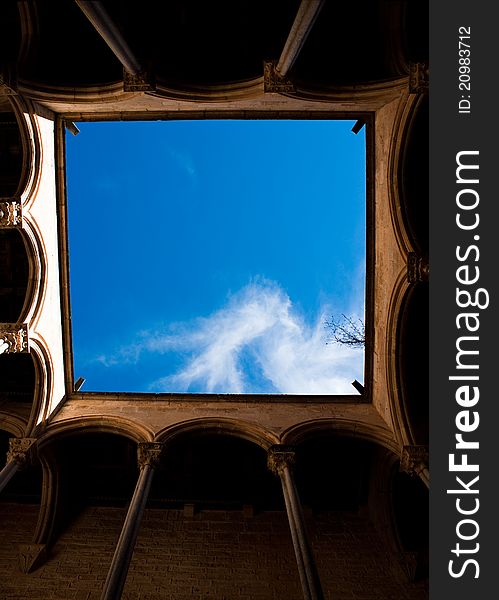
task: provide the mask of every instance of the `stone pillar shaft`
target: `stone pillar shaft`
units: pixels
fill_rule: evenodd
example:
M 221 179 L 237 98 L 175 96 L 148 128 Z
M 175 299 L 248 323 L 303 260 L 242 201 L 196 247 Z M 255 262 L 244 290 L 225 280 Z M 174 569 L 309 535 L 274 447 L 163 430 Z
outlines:
M 303 513 L 291 466 L 294 460 L 294 452 L 284 446 L 280 451 L 277 446 L 270 449 L 269 460 L 269 468 L 280 477 L 293 544 L 303 593 L 304 600 L 323 600 L 323 594 L 308 536 Z
M 428 489 L 429 487 L 429 478 L 430 480 L 429 470 L 427 467 L 423 467 L 419 472 L 418 474 L 420 478 L 426 486 Z
M 19 469 L 19 463 L 15 460 L 10 460 L 4 467 L 0 472 L 0 493 L 4 488 L 8 484 L 10 480 Z
M 323 600 L 323 595 L 321 586 L 309 541 L 302 509 L 294 479 L 290 467 L 286 466 L 282 470 L 280 474 L 281 481 L 295 552 L 297 562 L 305 600 Z
M 154 472 L 154 468 L 150 465 L 144 465 L 141 469 L 135 489 L 125 520 L 104 586 L 101 598 L 101 600 L 120 600 L 128 572 L 140 526 L 141 521 L 147 500 Z
M 290 32 L 279 60 L 276 69 L 281 77 L 285 77 L 293 65 L 310 32 L 315 21 L 323 4 L 324 0 L 302 0 Z
M 99 34 L 127 71 L 135 76 L 142 70 L 139 62 L 116 25 L 111 18 L 101 1 L 76 0 L 76 3 Z
M 163 446 L 160 442 L 138 443 L 138 462 L 140 470 L 134 493 L 129 506 L 123 527 L 120 535 L 102 593 L 101 600 L 120 600 L 125 584 L 143 514 L 147 501 L 155 469 L 160 460 Z

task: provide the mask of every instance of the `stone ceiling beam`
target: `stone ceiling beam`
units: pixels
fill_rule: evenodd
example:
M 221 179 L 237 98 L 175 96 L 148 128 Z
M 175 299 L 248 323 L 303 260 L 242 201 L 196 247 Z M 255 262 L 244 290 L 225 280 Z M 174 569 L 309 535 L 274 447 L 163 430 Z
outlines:
M 142 70 L 141 65 L 124 38 L 116 25 L 100 1 L 75 0 L 76 3 L 99 34 L 122 64 L 125 70 L 133 75 L 138 75 Z
M 310 32 L 324 2 L 324 0 L 302 0 L 279 60 L 276 68 L 278 73 L 281 77 L 285 77 L 293 65 L 299 54 Z

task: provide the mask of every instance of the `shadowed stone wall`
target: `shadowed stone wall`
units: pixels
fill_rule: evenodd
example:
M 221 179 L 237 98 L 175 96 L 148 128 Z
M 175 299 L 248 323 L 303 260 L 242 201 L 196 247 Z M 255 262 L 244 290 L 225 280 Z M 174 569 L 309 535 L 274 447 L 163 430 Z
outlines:
M 127 600 L 149 600 L 161 598 L 167 600 L 301 600 L 302 596 L 285 512 L 267 512 L 246 518 L 241 511 L 203 511 L 188 518 L 182 510 L 147 509 L 145 514 L 123 596 Z M 96 507 L 86 508 L 60 537 L 51 552 L 47 563 L 32 573 L 25 575 L 18 571 L 17 544 L 29 542 L 36 522 L 38 506 L 3 503 L 0 507 L 0 596 L 6 600 L 52 599 L 57 600 L 98 600 L 107 572 L 124 517 L 124 509 Z M 428 592 L 416 584 L 405 583 L 393 575 L 393 566 L 380 540 L 369 521 L 353 513 L 323 512 L 315 515 L 307 514 L 307 521 L 325 595 L 328 600 L 425 600 Z

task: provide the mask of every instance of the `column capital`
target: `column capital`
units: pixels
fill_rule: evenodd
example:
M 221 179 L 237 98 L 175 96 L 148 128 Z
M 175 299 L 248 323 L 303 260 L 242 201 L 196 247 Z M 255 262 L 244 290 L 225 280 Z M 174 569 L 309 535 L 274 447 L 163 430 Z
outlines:
M 282 77 L 277 70 L 275 61 L 264 61 L 264 93 L 295 93 L 295 88 L 292 82 L 285 77 Z
M 400 470 L 411 475 L 419 475 L 421 471 L 428 467 L 428 462 L 429 458 L 428 451 L 428 447 L 423 445 L 411 445 L 402 447 L 402 452 L 400 466 Z
M 146 70 L 142 70 L 135 74 L 131 73 L 125 69 L 123 69 L 123 92 L 136 92 L 155 91 L 156 87 L 151 73 Z
M 137 457 L 138 465 L 140 469 L 147 465 L 148 465 L 154 468 L 159 465 L 164 447 L 163 443 L 155 442 L 139 442 L 137 449 Z
M 5 353 L 28 353 L 28 328 L 26 323 L 22 325 L 9 323 L 0 323 L 0 354 Z
M 419 256 L 416 252 L 409 252 L 407 259 L 407 279 L 409 283 L 427 282 L 429 279 L 429 266 L 427 258 Z
M 429 85 L 429 68 L 427 63 L 410 63 L 409 68 L 409 89 L 410 93 L 419 94 L 423 94 L 428 93 Z
M 15 65 L 11 65 L 5 66 L 0 72 L 0 88 L 2 88 L 3 93 L 7 95 L 17 95 L 17 70 Z
M 29 466 L 33 461 L 36 455 L 36 448 L 37 438 L 9 438 L 9 449 L 7 453 L 7 462 L 15 461 L 18 465 L 20 470 Z
M 0 228 L 5 228 L 22 227 L 22 206 L 20 202 L 14 199 L 8 198 L 0 198 Z
M 291 467 L 295 464 L 296 456 L 295 449 L 293 446 L 285 445 L 274 445 L 269 448 L 267 458 L 267 466 L 271 472 L 279 476 L 285 467 Z

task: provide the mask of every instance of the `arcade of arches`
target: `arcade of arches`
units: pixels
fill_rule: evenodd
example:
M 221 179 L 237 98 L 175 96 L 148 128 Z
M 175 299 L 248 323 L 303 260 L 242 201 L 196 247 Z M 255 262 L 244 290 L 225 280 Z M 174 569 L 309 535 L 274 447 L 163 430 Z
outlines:
M 228 599 L 424 600 L 428 595 L 428 179 L 427 174 L 428 130 L 427 6 L 413 0 L 362 0 L 354 7 L 322 0 L 293 0 L 199 3 L 192 0 L 66 2 L 56 8 L 39 0 L 21 0 L 0 6 L 3 24 L 0 57 L 0 451 L 7 459 L 0 473 L 0 596 L 7 599 Z M 73 379 L 64 150 L 65 130 L 77 133 L 76 120 L 206 119 L 354 119 L 367 133 L 367 244 L 365 377 L 361 394 L 333 396 L 84 393 Z

